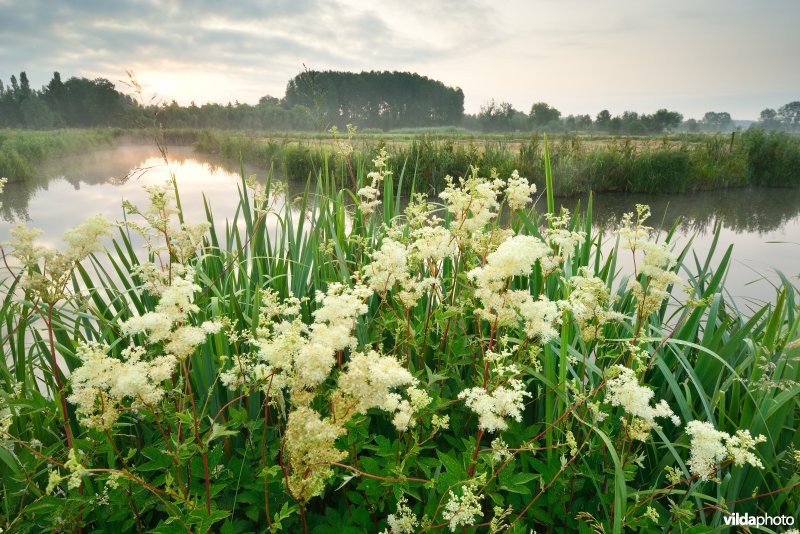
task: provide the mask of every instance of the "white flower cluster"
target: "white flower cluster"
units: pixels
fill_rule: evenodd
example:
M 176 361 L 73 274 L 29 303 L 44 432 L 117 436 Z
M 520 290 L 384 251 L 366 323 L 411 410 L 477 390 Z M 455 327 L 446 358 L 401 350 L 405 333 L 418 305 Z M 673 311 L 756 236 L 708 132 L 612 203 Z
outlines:
M 422 203 L 412 203 L 407 210 L 409 217 L 409 223 L 412 227 L 407 244 L 402 241 L 402 232 L 391 228 L 383 240 L 380 248 L 372 253 L 372 261 L 363 267 L 364 277 L 371 288 L 380 295 L 398 287 L 396 298 L 408 308 L 414 307 L 425 291 L 440 284 L 437 275 L 440 271 L 442 262 L 447 258 L 454 258 L 458 253 L 458 244 L 449 230 L 437 224 L 439 221 L 436 217 L 428 218 L 427 204 L 423 199 Z
M 365 286 L 357 285 L 353 288 L 338 283 L 330 284 L 326 293 L 317 295 L 316 300 L 319 306 L 313 313 L 314 321 L 310 327 L 308 341 L 294 357 L 295 387 L 312 387 L 322 382 L 328 375 L 335 362 L 335 353 L 355 344 L 356 340 L 351 333 L 354 327 L 356 318 L 368 311 L 365 301 L 371 292 Z
M 650 402 L 654 396 L 654 392 L 650 388 L 640 385 L 634 371 L 621 365 L 616 365 L 609 370 L 609 374 L 615 375 L 607 381 L 607 395 L 606 399 L 613 406 L 621 406 L 632 418 L 631 422 L 627 424 L 627 430 L 630 438 L 644 441 L 648 439 L 650 430 L 660 427 L 655 421 L 655 417 L 664 418 L 670 418 L 675 425 L 680 425 L 680 419 L 673 412 L 665 400 L 661 400 L 655 405 L 651 407 Z
M 486 364 L 490 366 L 492 382 L 487 383 L 488 389 L 484 387 L 474 387 L 463 390 L 459 393 L 458 398 L 465 401 L 465 405 L 478 415 L 478 424 L 480 428 L 491 433 L 508 429 L 507 417 L 521 422 L 524 405 L 524 399 L 532 395 L 525 390 L 525 384 L 516 377 L 521 373 L 515 364 L 506 364 L 511 352 L 507 351 L 499 352 L 487 351 L 485 355 Z M 490 383 L 496 384 L 493 388 Z
M 396 514 L 390 514 L 387 519 L 390 534 L 414 534 L 419 523 L 418 519 L 411 508 L 407 504 L 406 496 L 403 496 L 398 500 Z
M 458 247 L 453 235 L 447 229 L 442 226 L 423 226 L 412 231 L 410 237 L 411 241 L 409 247 L 409 257 L 412 262 L 430 262 L 434 264 L 438 264 L 446 258 L 452 258 L 456 256 L 458 252 Z
M 518 318 L 518 311 L 523 303 L 530 301 L 532 297 L 528 291 L 508 291 L 507 287 L 510 277 L 530 274 L 536 262 L 550 254 L 550 250 L 539 238 L 523 235 L 515 235 L 502 242 L 495 251 L 487 255 L 485 264 L 481 267 L 477 267 L 468 272 L 468 276 L 475 281 L 475 294 L 480 300 L 483 306 L 475 311 L 489 322 L 497 321 L 497 326 L 505 326 L 515 323 Z M 532 308 L 527 311 L 533 312 Z
M 609 310 L 611 300 L 609 288 L 602 279 L 591 275 L 588 268 L 582 267 L 577 275 L 570 277 L 568 281 L 572 288 L 568 299 L 562 304 L 564 308 L 570 311 L 579 327 L 583 340 L 588 343 L 602 338 L 602 328 L 611 321 L 620 321 L 626 318 L 623 314 Z
M 76 265 L 90 255 L 102 249 L 102 238 L 110 235 L 111 222 L 101 215 L 95 215 L 74 228 L 64 232 L 62 238 L 66 245 L 63 252 L 37 244 L 36 239 L 42 234 L 41 230 L 29 228 L 23 224 L 18 225 L 9 232 L 13 240 L 3 245 L 8 245 L 11 249 L 10 255 L 19 261 L 25 272 L 22 278 L 22 285 L 36 294 L 45 302 L 53 304 L 66 296 L 66 287 Z
M 520 177 L 518 171 L 514 170 L 511 176 L 506 183 L 505 197 L 509 208 L 513 211 L 525 208 L 531 201 L 531 196 L 537 192 L 536 184 L 529 184 L 527 178 Z
M 708 481 L 713 477 L 719 463 L 728 460 L 738 467 L 748 464 L 754 467 L 762 468 L 763 464 L 753 451 L 756 445 L 767 440 L 763 435 L 753 438 L 748 430 L 739 430 L 734 436 L 716 429 L 709 422 L 691 421 L 686 425 L 686 431 L 690 438 L 690 457 L 687 463 L 692 473 L 698 476 L 702 481 Z
M 479 417 L 479 427 L 489 432 L 502 431 L 508 429 L 507 417 L 521 422 L 524 398 L 531 395 L 524 388 L 524 384 L 516 379 L 510 379 L 507 385 L 500 385 L 490 392 L 481 387 L 474 387 L 460 392 L 458 398 L 464 400 L 467 407 L 474 411 Z
M 548 221 L 548 226 L 544 231 L 544 235 L 549 245 L 560 250 L 563 255 L 571 252 L 579 243 L 585 239 L 585 233 L 581 231 L 577 232 L 571 230 L 571 218 L 570 211 L 563 206 L 559 215 L 547 213 L 545 216 Z
M 131 407 L 136 408 L 156 405 L 163 398 L 165 391 L 161 383 L 171 377 L 176 365 L 176 358 L 169 354 L 156 357 L 149 361 L 143 359 L 146 351 L 140 347 L 125 349 L 122 354 L 124 360 L 117 359 L 107 354 L 110 349 L 108 345 L 91 342 L 79 344 L 75 351 L 82 361 L 81 366 L 74 370 L 70 377 L 72 392 L 67 400 L 77 406 L 77 412 L 83 425 L 92 428 L 109 430 L 118 419 L 123 402 L 129 399 Z
M 476 495 L 477 489 L 477 485 L 467 485 L 462 488 L 462 494 L 460 497 L 454 494 L 452 490 L 449 493 L 449 500 L 445 506 L 442 514 L 444 519 L 449 522 L 449 527 L 451 532 L 455 532 L 459 526 L 465 526 L 474 524 L 476 517 L 483 517 L 483 513 L 480 501 L 484 498 L 484 494 Z
M 667 243 L 653 243 L 649 239 L 652 228 L 643 224 L 650 216 L 650 207 L 643 205 L 637 205 L 636 221 L 630 212 L 623 217 L 622 227 L 616 232 L 626 240 L 625 245 L 636 257 L 637 251 L 641 251 L 642 257 L 636 264 L 638 273 L 648 277 L 644 282 L 632 277 L 628 283 L 628 289 L 632 290 L 637 301 L 641 316 L 646 317 L 655 312 L 670 295 L 668 289 L 670 285 L 677 284 L 683 281 L 681 277 L 671 270 L 676 262 L 676 256 L 669 248 Z
M 438 195 L 447 205 L 448 211 L 456 217 L 451 226 L 457 230 L 459 234 L 469 238 L 473 233 L 482 231 L 486 225 L 496 217 L 499 205 L 497 197 L 501 190 L 505 186 L 505 182 L 497 178 L 490 180 L 479 177 L 477 168 L 472 166 L 472 176 L 466 179 L 460 177 L 457 186 L 451 176 L 445 176 L 446 188 Z
M 395 414 L 393 422 L 399 431 L 404 431 L 413 426 L 412 417 L 432 401 L 425 391 L 414 387 L 418 382 L 409 371 L 402 367 L 394 357 L 382 355 L 373 350 L 366 353 L 356 353 L 352 355 L 345 371 L 338 377 L 338 388 L 334 394 L 333 409 L 337 421 L 344 421 L 356 413 L 365 413 L 373 407 Z M 402 399 L 393 389 L 408 385 L 408 400 Z
M 6 185 L 8 180 L 4 177 L 0 177 L 0 193 L 3 193 L 5 186 Z M 0 202 L 0 208 L 2 208 L 3 204 L 4 203 Z
M 372 262 L 364 266 L 364 276 L 370 287 L 379 294 L 383 294 L 397 286 L 401 289 L 396 296 L 406 307 L 410 308 L 414 306 L 425 290 L 432 283 L 436 283 L 435 279 L 421 279 L 418 272 L 413 275 L 409 270 L 409 256 L 407 246 L 400 242 L 387 237 L 383 241 L 381 248 L 372 254 Z
M 341 461 L 348 453 L 335 448 L 335 440 L 344 433 L 344 427 L 328 418 L 322 418 L 318 412 L 306 406 L 299 406 L 289 414 L 286 429 L 286 450 L 292 470 L 286 477 L 287 488 L 292 496 L 297 500 L 304 503 L 313 497 L 322 494 L 326 482 L 333 474 L 330 463 Z
M 169 256 L 168 262 L 172 264 L 186 264 L 195 254 L 211 225 L 206 221 L 194 224 L 179 222 L 176 227 L 173 223 L 173 217 L 179 213 L 172 183 L 168 181 L 165 186 L 145 186 L 149 199 L 149 205 L 143 210 L 128 201 L 123 201 L 123 207 L 128 215 L 138 215 L 143 218 L 146 224 L 142 225 L 131 220 L 126 220 L 124 225 L 140 234 L 145 240 L 145 244 L 152 253 L 157 254 L 162 251 L 168 252 Z M 162 244 L 160 240 L 168 236 Z
M 497 463 L 503 462 L 504 461 L 511 457 L 511 453 L 508 449 L 508 444 L 502 439 L 503 438 L 499 436 L 491 442 L 492 456 L 492 460 Z
M 192 272 L 188 272 L 183 276 L 174 276 L 170 285 L 162 289 L 158 303 L 153 311 L 120 323 L 121 331 L 127 335 L 147 333 L 149 343 L 164 342 L 164 352 L 181 360 L 192 354 L 197 346 L 204 342 L 207 335 L 218 333 L 222 325 L 213 321 L 207 321 L 198 326 L 191 325 L 188 320 L 190 315 L 200 310 L 193 302 L 195 292 L 201 288 L 190 279 Z
M 391 171 L 386 170 L 388 157 L 385 148 L 381 148 L 377 157 L 373 161 L 374 170 L 367 174 L 367 178 L 371 181 L 370 185 L 365 186 L 359 189 L 357 193 L 360 199 L 358 209 L 365 215 L 370 215 L 380 203 L 379 197 L 380 193 L 379 188 L 386 176 L 392 175 Z

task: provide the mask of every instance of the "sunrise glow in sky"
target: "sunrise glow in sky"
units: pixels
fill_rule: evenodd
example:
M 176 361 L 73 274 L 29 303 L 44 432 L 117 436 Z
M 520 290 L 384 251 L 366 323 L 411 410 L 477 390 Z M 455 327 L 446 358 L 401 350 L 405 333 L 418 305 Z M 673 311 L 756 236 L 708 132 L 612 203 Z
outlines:
M 800 33 L 795 29 L 800 16 L 798 0 L 616 0 L 550 0 L 495 2 L 448 0 L 427 2 L 331 0 L 238 1 L 234 3 L 133 0 L 114 2 L 99 0 L 53 2 L 0 0 L 0 80 L 25 69 L 34 88 L 46 84 L 55 70 L 66 76 L 104 77 L 116 82 L 125 79 L 125 70 L 133 70 L 146 91 L 183 104 L 236 101 L 254 103 L 263 95 L 283 96 L 287 81 L 304 68 L 346 70 L 404 70 L 418 72 L 464 90 L 466 111 L 474 113 L 491 97 L 527 112 L 534 101 L 546 101 L 566 114 L 635 111 L 650 113 L 663 106 L 699 119 L 706 111 L 728 111 L 736 119 L 757 119 L 760 111 L 800 99 Z

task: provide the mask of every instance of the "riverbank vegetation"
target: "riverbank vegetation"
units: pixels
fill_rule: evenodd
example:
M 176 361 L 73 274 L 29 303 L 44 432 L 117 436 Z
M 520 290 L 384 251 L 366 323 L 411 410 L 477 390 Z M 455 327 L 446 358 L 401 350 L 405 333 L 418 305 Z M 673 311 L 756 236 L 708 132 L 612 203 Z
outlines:
M 670 193 L 752 186 L 800 187 L 800 138 L 787 134 L 753 129 L 738 135 L 694 135 L 639 139 L 634 138 L 562 136 L 553 140 L 551 152 L 553 170 L 560 178 L 554 189 L 557 195 L 572 195 L 590 191 L 611 191 L 657 193 Z M 391 155 L 391 170 L 413 178 L 418 191 L 441 191 L 446 186 L 445 176 L 463 176 L 472 164 L 487 172 L 493 169 L 502 175 L 509 175 L 514 169 L 541 182 L 545 172 L 543 143 L 541 136 L 491 137 L 422 135 L 422 136 L 360 135 L 349 141 L 355 148 L 353 159 L 356 165 L 365 166 L 382 147 Z M 241 159 L 266 169 L 273 165 L 284 176 L 295 179 L 313 175 L 322 170 L 340 178 L 350 172 L 333 157 L 337 145 L 331 143 L 305 142 L 290 138 L 261 138 L 257 136 L 208 131 L 201 134 L 194 146 L 196 150 L 230 159 Z
M 0 130 L 0 175 L 11 180 L 23 180 L 31 177 L 38 166 L 50 159 L 70 154 L 76 154 L 100 148 L 112 146 L 122 135 L 122 131 L 107 129 L 94 129 L 92 130 L 65 130 L 45 132 Z
M 648 208 L 637 205 L 618 230 L 612 252 L 605 254 L 590 203 L 574 215 L 557 208 L 547 146 L 543 146 L 545 175 L 534 184 L 519 174 L 472 168 L 459 179 L 445 180 L 437 196 L 418 196 L 402 211 L 399 200 L 415 181 L 382 150 L 368 163 L 356 163 L 347 142 L 340 138 L 334 163 L 353 170 L 346 185 L 320 169 L 298 201 L 289 202 L 271 177 L 264 186 L 243 177 L 235 213 L 207 213 L 207 221 L 184 220 L 175 183 L 149 189 L 149 205 L 125 204 L 126 220 L 113 224 L 97 216 L 67 233 L 58 252 L 39 243 L 34 231 L 19 226 L 2 249 L 5 269 L 0 316 L 0 509 L 0 527 L 8 531 L 244 532 L 249 531 L 529 532 L 719 531 L 731 513 L 798 516 L 800 476 L 800 319 L 797 290 L 786 277 L 769 305 L 747 314 L 727 298 L 724 283 L 732 251 L 711 249 L 707 258 L 694 257 L 689 243 L 675 243 L 671 232 L 657 236 L 648 226 Z M 547 198 L 546 211 L 531 208 L 537 184 Z M 634 256 L 632 271 L 620 272 L 625 255 Z
M 673 193 L 755 186 L 800 187 L 800 138 L 790 134 L 751 129 L 743 133 L 728 135 L 690 134 L 637 138 L 633 137 L 560 135 L 551 138 L 552 166 L 560 178 L 554 193 L 561 195 L 611 191 L 651 193 Z M 445 187 L 444 177 L 465 175 L 472 165 L 506 175 L 515 170 L 541 182 L 545 171 L 542 137 L 537 134 L 476 134 L 467 132 L 410 130 L 393 134 L 371 133 L 339 134 L 340 140 L 353 147 L 352 164 L 364 168 L 381 149 L 387 150 L 392 173 L 404 172 L 419 191 L 438 192 Z M 283 178 L 305 180 L 323 170 L 341 183 L 349 181 L 349 169 L 334 157 L 338 146 L 329 136 L 310 132 L 275 134 L 186 128 L 162 130 L 157 134 L 162 143 L 173 145 L 192 145 L 196 151 L 222 158 L 233 163 L 244 162 L 265 170 L 273 167 Z M 120 143 L 152 143 L 153 137 L 148 129 L 97 129 L 93 130 L 61 130 L 53 132 L 0 131 L 0 174 L 13 181 L 29 178 L 38 165 L 51 158 Z

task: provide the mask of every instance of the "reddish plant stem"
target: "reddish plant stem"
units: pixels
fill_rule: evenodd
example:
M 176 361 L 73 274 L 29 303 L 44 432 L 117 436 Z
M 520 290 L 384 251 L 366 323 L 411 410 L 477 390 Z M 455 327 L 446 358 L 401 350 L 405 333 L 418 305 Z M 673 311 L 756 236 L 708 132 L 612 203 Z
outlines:
M 185 360 L 181 362 L 184 372 L 186 381 L 187 393 L 192 408 L 193 416 L 194 431 L 197 444 L 201 451 L 204 471 L 205 487 L 206 511 L 210 516 L 211 510 L 210 481 L 209 476 L 208 460 L 207 451 L 200 437 L 199 428 L 193 390 L 190 383 L 190 377 L 187 363 Z

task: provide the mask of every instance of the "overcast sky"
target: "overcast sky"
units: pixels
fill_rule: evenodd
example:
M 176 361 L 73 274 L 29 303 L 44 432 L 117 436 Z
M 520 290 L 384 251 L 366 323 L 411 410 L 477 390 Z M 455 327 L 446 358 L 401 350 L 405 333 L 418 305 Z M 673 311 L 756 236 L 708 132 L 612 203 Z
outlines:
M 311 69 L 414 71 L 464 89 L 466 112 L 476 112 L 489 98 L 509 102 L 526 113 L 534 101 L 545 101 L 566 113 L 595 113 L 604 108 L 615 114 L 628 110 L 651 113 L 662 106 L 699 119 L 706 111 L 729 111 L 735 119 L 757 119 L 760 110 L 800 99 L 800 0 L 553 0 L 486 2 L 476 0 L 410 1 L 300 0 L 241 0 L 227 4 L 210 0 L 194 2 L 147 0 L 24 1 L 0 0 L 0 78 L 7 82 L 11 75 L 25 69 L 34 88 L 46 84 L 55 70 L 66 76 L 104 77 L 116 82 L 125 79 L 125 70 L 133 70 L 147 91 L 157 91 L 161 99 L 189 103 L 241 101 L 255 104 L 262 95 L 283 96 L 287 81 L 306 66 Z

